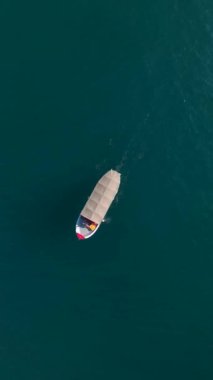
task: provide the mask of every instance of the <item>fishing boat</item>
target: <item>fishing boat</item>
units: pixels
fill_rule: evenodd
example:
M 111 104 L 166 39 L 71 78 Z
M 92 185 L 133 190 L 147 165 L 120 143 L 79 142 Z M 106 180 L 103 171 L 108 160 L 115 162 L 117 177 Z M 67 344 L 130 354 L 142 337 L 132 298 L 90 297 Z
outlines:
M 111 169 L 101 177 L 91 194 L 81 212 L 77 220 L 76 225 L 76 232 L 77 238 L 81 240 L 89 238 L 95 234 L 103 221 L 106 214 L 118 191 L 120 184 L 120 178 L 121 174 L 116 171 Z

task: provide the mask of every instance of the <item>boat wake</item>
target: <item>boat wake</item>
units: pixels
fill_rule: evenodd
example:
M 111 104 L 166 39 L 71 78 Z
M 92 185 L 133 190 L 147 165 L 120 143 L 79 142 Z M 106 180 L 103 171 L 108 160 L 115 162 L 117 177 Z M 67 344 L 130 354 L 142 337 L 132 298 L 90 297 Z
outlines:
M 131 160 L 136 161 L 143 159 L 145 152 L 144 146 L 143 148 L 142 146 L 139 152 L 138 151 L 138 143 L 141 142 L 141 134 L 142 130 L 145 126 L 149 120 L 150 116 L 150 113 L 147 113 L 143 122 L 138 124 L 135 131 L 130 139 L 124 152 L 119 163 L 116 167 L 116 170 L 126 172 L 127 170 L 128 169 L 124 170 L 128 161 L 129 163 Z M 133 152 L 137 154 L 134 154 L 134 157 L 132 156 Z M 124 173 L 125 176 L 129 173 Z
M 111 222 L 111 217 L 106 217 L 103 219 L 103 223 L 108 224 Z

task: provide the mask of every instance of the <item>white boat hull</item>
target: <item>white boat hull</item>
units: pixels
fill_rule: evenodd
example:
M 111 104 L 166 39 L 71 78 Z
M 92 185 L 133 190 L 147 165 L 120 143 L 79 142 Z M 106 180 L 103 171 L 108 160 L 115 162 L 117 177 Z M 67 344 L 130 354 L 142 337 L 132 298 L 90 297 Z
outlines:
M 109 170 L 105 175 L 101 177 L 81 212 L 76 223 L 76 235 L 79 240 L 87 239 L 94 235 L 97 231 L 101 224 L 108 210 L 118 191 L 120 184 L 120 173 L 114 170 Z

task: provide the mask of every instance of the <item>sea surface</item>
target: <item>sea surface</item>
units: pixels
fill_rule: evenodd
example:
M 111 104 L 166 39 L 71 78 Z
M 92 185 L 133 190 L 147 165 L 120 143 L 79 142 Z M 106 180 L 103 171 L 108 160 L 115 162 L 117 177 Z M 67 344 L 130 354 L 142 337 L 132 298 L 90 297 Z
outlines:
M 213 380 L 213 55 L 213 0 L 86 1 L 88 0 L 17 2 L 3 0 L 0 7 L 0 211 L 0 380 L 9 380 Z M 75 234 L 75 221 L 98 179 L 110 168 L 119 170 L 123 176 L 120 192 L 108 214 L 110 222 L 102 225 L 96 235 L 87 241 L 77 241 Z

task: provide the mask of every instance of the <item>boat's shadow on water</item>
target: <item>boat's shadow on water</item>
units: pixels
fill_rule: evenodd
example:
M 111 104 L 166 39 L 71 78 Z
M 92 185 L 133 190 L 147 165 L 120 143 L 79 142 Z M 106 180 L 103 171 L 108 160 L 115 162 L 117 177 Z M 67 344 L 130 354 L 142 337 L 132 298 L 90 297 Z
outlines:
M 47 186 L 36 194 L 34 193 L 31 201 L 27 203 L 22 211 L 24 213 L 23 218 L 29 221 L 25 226 L 25 232 L 37 242 L 43 242 L 47 241 L 51 242 L 62 241 L 72 236 L 75 238 L 75 225 L 78 215 L 87 199 L 92 187 L 92 183 L 89 179 L 84 181 L 81 181 L 64 186 L 59 184 L 52 186 Z
M 75 265 L 89 267 L 92 265 L 101 264 L 115 259 L 119 254 L 119 248 L 120 240 L 116 235 L 111 223 L 107 225 L 103 224 L 95 236 L 85 241 L 79 241 L 76 236 L 75 231 L 75 225 L 80 212 L 88 198 L 94 186 L 95 178 L 86 178 L 85 180 L 65 185 L 54 181 L 37 190 L 35 189 L 32 194 L 29 194 L 29 200 L 25 200 L 20 204 L 18 214 L 20 218 L 14 222 L 19 224 L 22 236 L 22 243 L 35 252 L 45 256 L 53 256 L 61 260 L 65 259 L 74 260 Z

